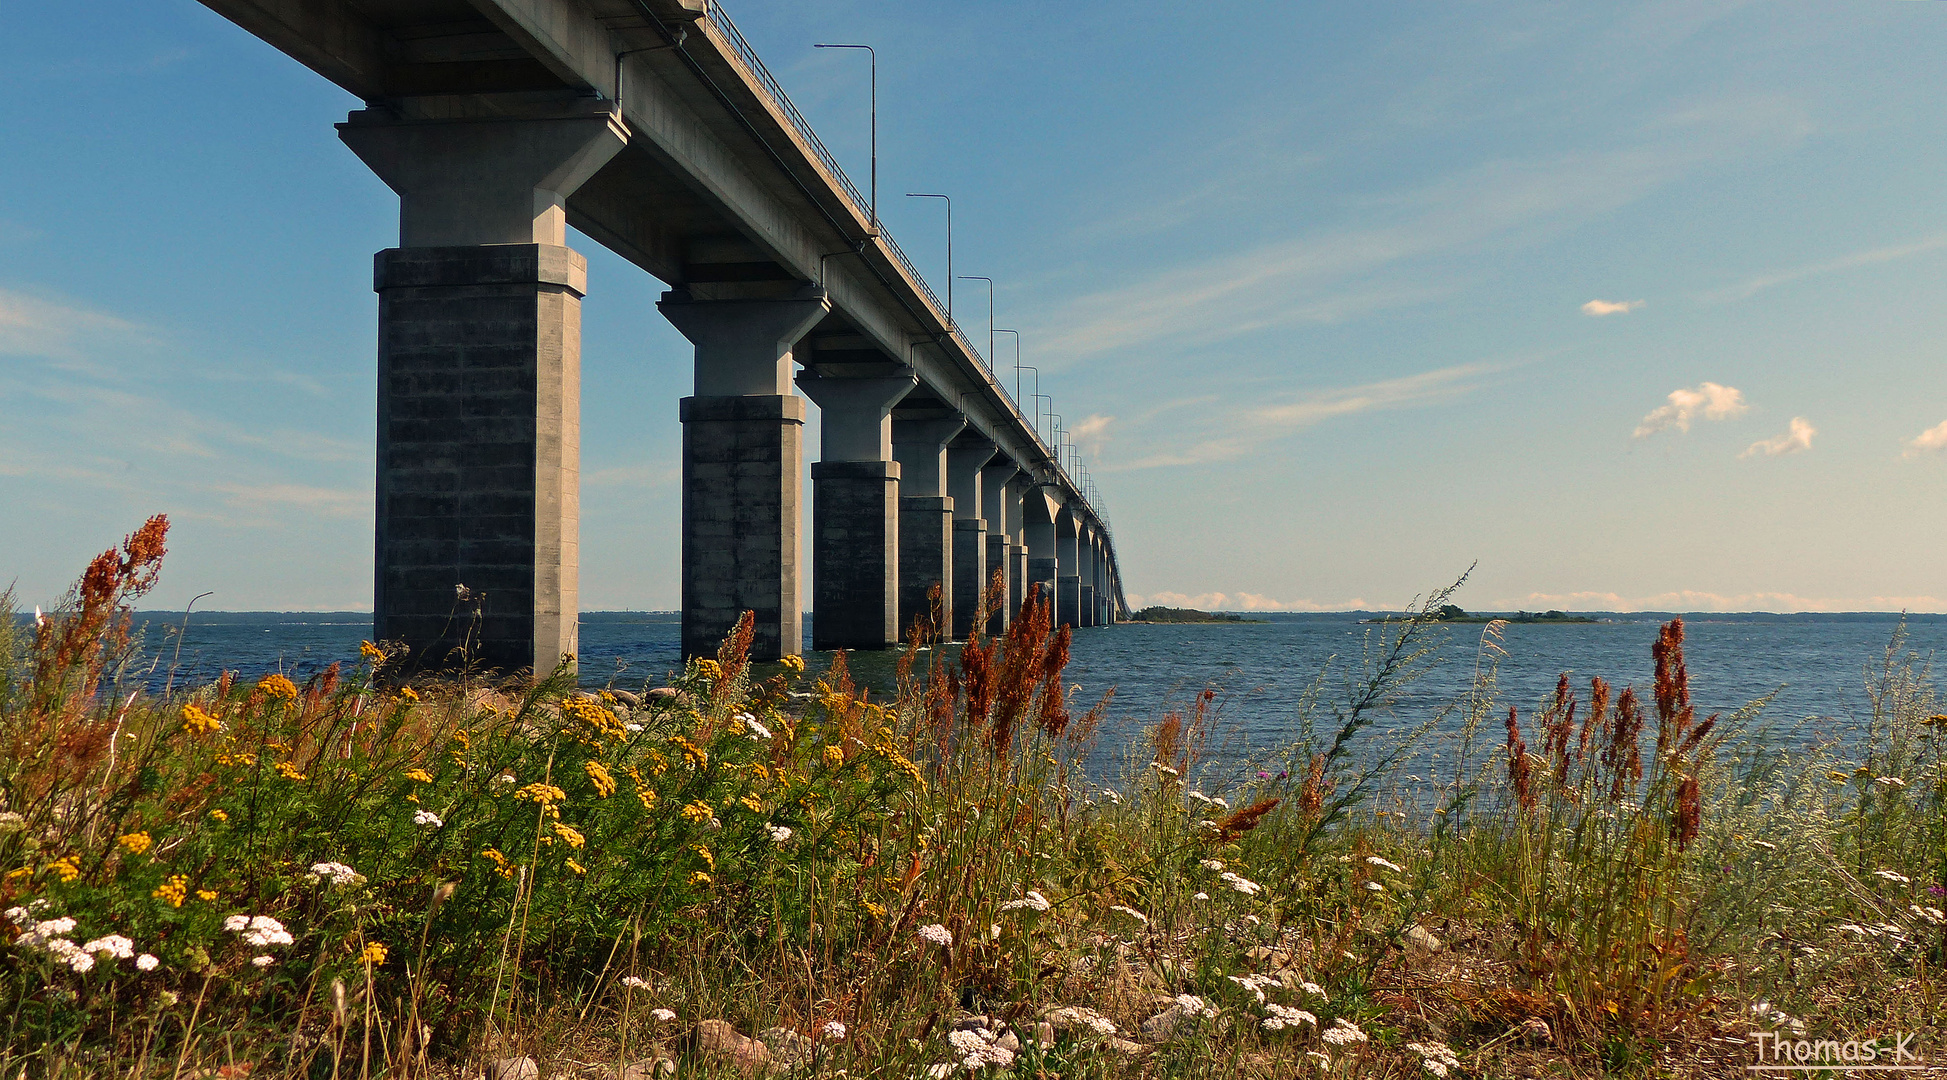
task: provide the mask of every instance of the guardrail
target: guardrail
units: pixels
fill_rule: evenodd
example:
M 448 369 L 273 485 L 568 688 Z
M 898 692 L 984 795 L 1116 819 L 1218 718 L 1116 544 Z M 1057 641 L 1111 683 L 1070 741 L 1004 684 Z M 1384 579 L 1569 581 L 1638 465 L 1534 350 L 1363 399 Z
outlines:
M 856 214 L 870 221 L 877 221 L 869 201 L 860 193 L 834 155 L 827 148 L 717 0 L 705 0 L 705 17 L 722 33 L 767 98 L 788 121 L 830 175 L 838 182 L 840 192 Z M 985 365 L 991 384 L 1024 420 L 1027 415 L 1020 404 L 995 375 L 993 362 L 974 345 L 932 289 L 926 279 L 880 222 L 878 239 L 935 310 L 942 314 L 950 333 L 963 349 Z M 1063 479 L 1079 495 L 1083 489 L 1030 422 L 1029 429 Z M 1098 508 L 1096 512 L 1106 529 L 1107 521 Z

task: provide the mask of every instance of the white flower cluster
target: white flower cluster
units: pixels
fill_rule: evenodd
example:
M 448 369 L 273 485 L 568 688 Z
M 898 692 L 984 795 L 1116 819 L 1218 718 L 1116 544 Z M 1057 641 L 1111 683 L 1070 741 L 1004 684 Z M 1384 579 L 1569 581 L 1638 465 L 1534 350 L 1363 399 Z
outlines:
M 1910 878 L 1897 872 L 1885 869 L 1874 870 L 1874 876 L 1890 882 L 1903 885 L 1910 884 Z
M 676 1019 L 676 1012 L 667 1008 L 656 1008 L 651 1010 L 650 1016 L 656 1021 L 667 1023 Z
M 1249 993 L 1253 993 L 1259 1003 L 1266 1003 L 1266 997 L 1264 991 L 1264 987 L 1276 985 L 1277 980 L 1267 975 L 1259 974 L 1253 974 L 1245 977 L 1227 976 L 1228 980 L 1239 986 Z
M 1075 1026 L 1087 1027 L 1094 1034 L 1105 1037 L 1117 1035 L 1118 1030 L 1115 1024 L 1091 1008 L 1079 1006 L 1065 1006 L 1048 1014 L 1046 1018 L 1059 1029 Z
M 1199 866 L 1204 869 L 1213 872 L 1221 872 L 1225 870 L 1225 864 L 1219 860 L 1207 858 L 1199 861 Z
M 1198 791 L 1190 791 L 1185 794 L 1190 798 L 1206 805 L 1213 805 L 1223 809 L 1230 809 L 1227 801 L 1220 797 L 1209 797 Z
M 1339 1046 L 1343 1046 L 1367 1041 L 1368 1037 L 1358 1026 L 1342 1017 L 1334 1021 L 1333 1026 L 1324 1030 L 1320 1036 L 1325 1042 Z
M 412 823 L 416 826 L 428 827 L 436 830 L 443 827 L 443 819 L 432 811 L 422 809 L 415 812 Z
M 27 907 L 15 907 L 7 910 L 6 916 L 22 931 L 15 944 L 22 949 L 35 949 L 45 952 L 57 962 L 65 964 L 78 973 L 84 973 L 92 969 L 95 963 L 94 955 L 78 946 L 66 936 L 72 933 L 78 924 L 71 916 L 38 921 Z M 43 901 L 36 906 L 45 906 Z
M 1247 896 L 1255 896 L 1263 889 L 1260 885 L 1233 872 L 1226 871 L 1219 876 L 1222 881 L 1235 891 Z
M 754 739 L 762 741 L 770 741 L 774 734 L 751 713 L 739 713 L 736 718 L 744 724 L 750 736 Z
M 1284 1006 L 1274 1003 L 1266 1003 L 1266 1016 L 1261 1022 L 1261 1027 L 1270 1031 L 1279 1031 L 1287 1027 L 1295 1027 L 1301 1023 L 1308 1023 L 1315 1028 L 1319 1025 L 1316 1016 L 1308 1011 Z
M 972 1030 L 957 1030 L 949 1033 L 947 1037 L 949 1045 L 960 1059 L 960 1066 L 971 1072 L 990 1065 L 1005 1069 L 1014 1064 L 1014 1052 L 995 1043 L 997 1035 L 988 1029 L 981 1028 Z
M 364 884 L 366 880 L 365 876 L 346 864 L 333 861 L 313 864 L 310 868 L 308 879 L 314 881 L 321 879 L 336 887 L 354 886 Z M 424 824 L 415 818 L 415 824 Z
M 1315 996 L 1323 1000 L 1329 1001 L 1329 997 L 1323 987 L 1316 983 L 1307 981 L 1300 984 L 1300 989 L 1304 992 Z
M 782 844 L 789 840 L 793 836 L 793 831 L 790 827 L 778 825 L 768 825 L 767 829 L 770 839 L 773 843 Z
M 1404 872 L 1405 867 L 1375 855 L 1367 857 L 1365 861 L 1370 865 L 1376 866 L 1397 873 Z
M 1452 1069 L 1458 1068 L 1460 1064 L 1458 1056 L 1446 1043 L 1436 1041 L 1428 1043 L 1410 1042 L 1406 1044 L 1407 1048 L 1420 1056 L 1425 1070 L 1437 1077 L 1446 1078 Z
M 1109 910 L 1131 917 L 1143 926 L 1149 926 L 1149 919 L 1145 914 L 1133 908 L 1123 905 L 1112 905 Z
M 1045 896 L 1034 890 L 1028 890 L 1024 898 L 1007 902 L 1001 905 L 1001 911 L 1010 911 L 1028 909 L 1038 912 L 1048 911 L 1052 906 Z
M 263 947 L 293 944 L 294 938 L 278 920 L 268 916 L 248 916 L 237 914 L 226 918 L 223 928 L 229 932 L 242 934 L 245 942 L 254 947 Z M 272 962 L 269 957 L 259 957 L 251 962 L 262 968 Z
M 944 947 L 951 946 L 953 940 L 951 932 L 941 924 L 928 924 L 918 928 L 917 935 L 921 940 Z
M 626 988 L 633 989 L 649 989 L 650 983 L 637 976 L 630 975 L 620 979 L 620 985 Z
M 1176 995 L 1174 999 L 1176 1006 L 1186 1018 L 1192 1019 L 1203 1016 L 1215 1017 L 1219 1011 L 1214 1004 L 1198 996 L 1185 993 Z
M 1924 907 L 1916 904 L 1909 906 L 1914 915 L 1928 922 L 1938 925 L 1947 924 L 1947 912 L 1943 912 L 1941 908 L 1929 906 Z
M 846 1025 L 839 1021 L 828 1021 L 821 1029 L 822 1036 L 829 1040 L 841 1040 L 846 1037 L 848 1030 Z

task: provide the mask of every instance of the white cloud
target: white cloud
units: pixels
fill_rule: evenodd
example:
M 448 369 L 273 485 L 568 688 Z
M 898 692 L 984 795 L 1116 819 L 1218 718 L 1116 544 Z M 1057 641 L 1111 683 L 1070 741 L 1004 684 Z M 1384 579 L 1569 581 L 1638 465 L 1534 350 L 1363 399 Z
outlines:
M 1634 431 L 1634 437 L 1642 438 L 1673 427 L 1686 433 L 1695 419 L 1720 420 L 1743 414 L 1749 407 L 1738 389 L 1706 381 L 1693 388 L 1681 388 L 1670 393 L 1666 404 L 1648 413 Z
M 1910 458 L 1925 453 L 1937 451 L 1947 448 L 1947 421 L 1943 421 L 1907 441 L 1902 456 Z
M 236 507 L 259 510 L 289 508 L 334 517 L 369 517 L 373 511 L 373 495 L 368 491 L 328 488 L 284 482 L 269 482 L 252 485 L 225 484 L 218 487 L 227 502 Z
M 1901 259 L 1947 247 L 1947 234 L 1939 234 L 1904 243 L 1857 252 L 1834 259 L 1752 278 L 1741 285 L 1705 295 L 1705 301 L 1721 302 L 1745 299 L 1759 292 L 1781 285 Z
M 104 344 L 153 343 L 153 332 L 139 324 L 102 312 L 79 306 L 64 304 L 12 290 L 0 289 L 0 355 L 16 355 L 68 359 L 78 358 L 93 346 Z
M 1694 590 L 1676 590 L 1630 597 L 1616 592 L 1580 591 L 1565 593 L 1530 593 L 1523 596 L 1498 600 L 1482 610 L 1511 611 L 1517 610 L 1707 612 L 1809 612 L 1890 611 L 1936 612 L 1947 610 L 1947 600 L 1928 595 L 1910 596 L 1874 596 L 1847 598 L 1815 598 L 1780 592 L 1759 592 L 1724 594 Z
M 1282 601 L 1249 592 L 1206 592 L 1195 594 L 1165 591 L 1146 595 L 1131 594 L 1126 598 L 1133 609 L 1154 606 L 1189 608 L 1208 611 L 1307 611 L 1391 610 L 1397 606 L 1375 605 L 1358 598 L 1337 602 L 1317 602 L 1308 600 Z
M 1786 434 L 1754 442 L 1737 456 L 1742 459 L 1758 456 L 1772 457 L 1809 450 L 1812 438 L 1817 434 L 1817 429 L 1802 417 L 1792 417 Z
M 1644 305 L 1643 300 L 1626 301 L 1607 301 L 1599 299 L 1593 299 L 1580 306 L 1580 310 L 1587 315 L 1597 317 L 1628 313 Z

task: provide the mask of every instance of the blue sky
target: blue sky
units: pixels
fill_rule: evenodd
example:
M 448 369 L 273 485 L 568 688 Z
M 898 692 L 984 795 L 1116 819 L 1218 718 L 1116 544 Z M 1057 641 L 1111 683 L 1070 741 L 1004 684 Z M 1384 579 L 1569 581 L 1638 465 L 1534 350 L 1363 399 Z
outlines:
M 1947 4 L 1882 0 L 1843 3 L 1229 4 L 1192 19 L 1180 4 L 934 4 L 726 0 L 734 18 L 862 186 L 867 137 L 864 57 L 810 48 L 815 41 L 867 41 L 880 49 L 882 219 L 941 290 L 944 256 L 938 206 L 897 197 L 915 189 L 955 196 L 955 270 L 997 279 L 997 310 L 1085 447 L 1112 516 L 1131 598 L 1238 608 L 1395 605 L 1479 563 L 1460 601 L 1471 608 L 1947 609 L 1947 196 Z M 370 608 L 375 306 L 369 259 L 396 240 L 396 201 L 331 131 L 357 101 L 189 0 L 32 5 L 13 0 L 0 15 L 0 571 L 30 604 L 54 599 L 90 556 L 155 511 L 176 521 L 158 607 L 212 588 L 222 609 Z M 677 398 L 688 391 L 687 348 L 652 308 L 663 285 L 578 236 L 592 269 L 584 326 L 583 608 L 672 608 L 677 600 Z M 985 292 L 962 282 L 960 321 L 985 326 Z

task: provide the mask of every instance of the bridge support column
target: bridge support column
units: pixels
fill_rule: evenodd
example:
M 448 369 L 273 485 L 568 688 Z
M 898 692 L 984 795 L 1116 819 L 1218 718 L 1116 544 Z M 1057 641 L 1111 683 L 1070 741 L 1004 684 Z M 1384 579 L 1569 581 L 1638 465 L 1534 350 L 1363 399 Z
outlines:
M 565 199 L 623 147 L 629 135 L 609 103 L 573 99 L 522 103 L 487 116 L 455 116 L 450 102 L 431 110 L 408 98 L 393 108 L 356 111 L 337 129 L 346 145 L 400 196 L 400 247 L 378 253 L 374 269 L 379 311 L 374 611 L 376 638 L 407 643 L 415 666 L 428 669 L 470 663 L 501 671 L 547 671 L 577 651 L 580 301 L 586 290 L 586 261 L 565 245 Z
M 851 649 L 881 650 L 899 639 L 899 510 L 900 464 L 892 458 L 890 409 L 918 384 L 911 375 L 889 378 L 837 378 L 807 373 L 798 376 L 798 386 L 821 410 L 821 459 L 812 465 L 814 516 L 813 559 L 813 648 L 820 650 Z
M 951 635 L 953 624 L 953 499 L 946 494 L 946 446 L 965 426 L 964 416 L 951 415 L 909 419 L 893 417 L 893 451 L 902 471 L 899 504 L 899 634 L 904 641 L 917 621 L 929 626 L 928 637 L 943 639 Z M 940 589 L 937 624 L 930 594 L 936 586 Z
M 666 293 L 657 307 L 695 347 L 695 394 L 679 403 L 683 429 L 681 576 L 684 656 L 712 656 L 746 610 L 754 613 L 753 659 L 770 660 L 802 651 L 800 571 L 804 401 L 791 392 L 792 347 L 830 309 L 821 289 L 807 288 L 794 298 L 778 300 L 696 300 L 683 290 Z
M 1031 487 L 1023 495 L 1024 536 L 1027 566 L 1025 575 L 1026 595 L 1038 595 L 1040 602 L 1050 605 L 1051 618 L 1054 613 L 1059 569 L 1056 518 L 1062 511 L 1060 504 L 1044 487 Z
M 1018 524 L 1018 503 L 1009 493 L 1009 483 L 1019 470 L 1014 462 L 1002 456 L 982 470 L 980 476 L 982 514 L 987 523 L 985 574 L 982 589 L 997 571 L 1002 575 L 1002 588 L 994 609 L 989 612 L 984 632 L 992 637 L 1006 633 L 1018 604 L 1013 598 L 1019 587 L 1019 580 L 1011 564 L 1009 553 L 1012 534 Z
M 1070 509 L 1063 507 L 1055 515 L 1058 570 L 1056 592 L 1055 625 L 1082 626 L 1079 620 L 1080 580 L 1079 571 L 1078 516 Z
M 1099 536 L 1092 550 L 1091 567 L 1094 579 L 1096 604 L 1096 625 L 1105 627 L 1114 625 L 1114 611 L 1113 592 L 1108 573 L 1107 540 L 1105 536 Z
M 962 641 L 985 629 L 984 610 L 986 585 L 990 569 L 987 556 L 989 520 L 981 481 L 982 469 L 998 450 L 994 443 L 979 435 L 965 435 L 947 447 L 947 488 L 953 503 L 953 602 L 952 637 Z

